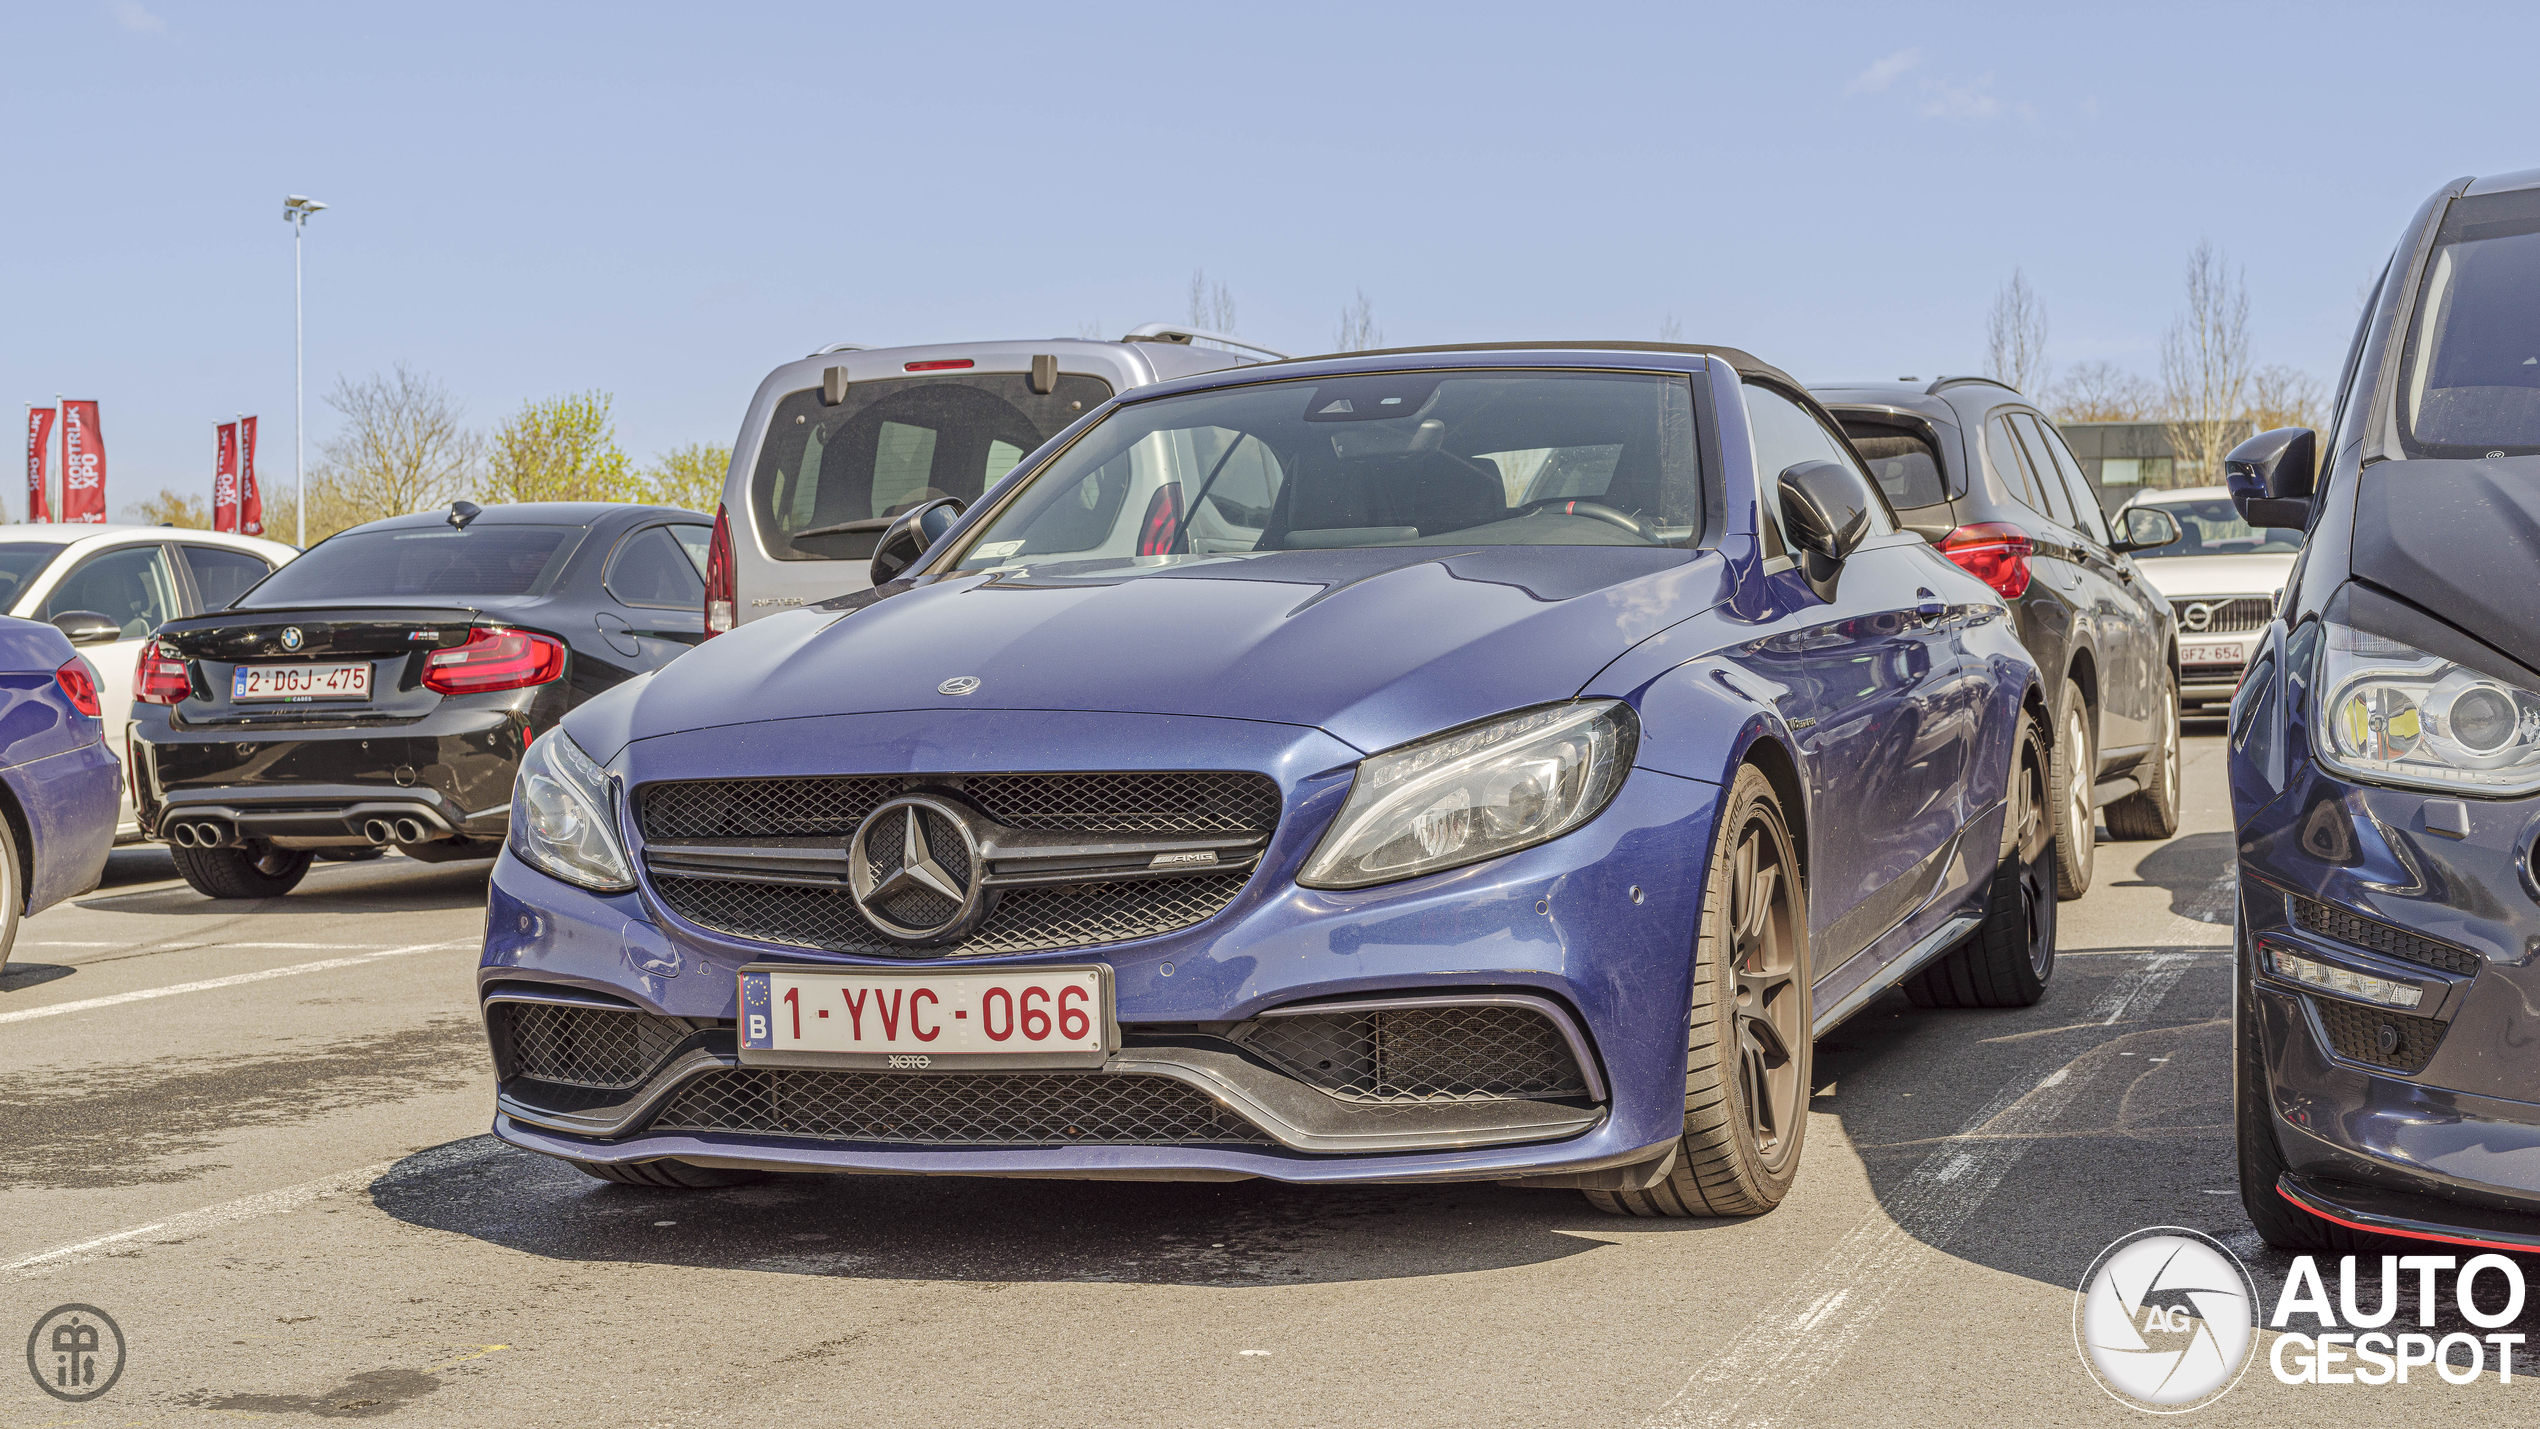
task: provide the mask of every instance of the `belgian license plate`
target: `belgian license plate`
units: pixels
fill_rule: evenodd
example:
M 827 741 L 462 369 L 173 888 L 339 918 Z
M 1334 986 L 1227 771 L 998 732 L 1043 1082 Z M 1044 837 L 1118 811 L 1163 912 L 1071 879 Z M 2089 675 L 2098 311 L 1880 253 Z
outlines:
M 233 668 L 233 702 L 262 701 L 369 700 L 371 692 L 372 665 L 366 661 L 350 663 L 319 663 L 276 665 L 241 665 Z
M 909 1071 L 1100 1066 L 1117 1043 L 1111 972 L 1103 966 L 925 970 L 827 970 L 788 965 L 754 965 L 740 971 L 739 1057 L 745 1065 L 854 1067 Z
M 2225 641 L 2183 641 L 2180 648 L 2180 661 L 2184 665 L 2229 664 L 2244 663 L 2247 657 L 2247 642 L 2240 640 Z

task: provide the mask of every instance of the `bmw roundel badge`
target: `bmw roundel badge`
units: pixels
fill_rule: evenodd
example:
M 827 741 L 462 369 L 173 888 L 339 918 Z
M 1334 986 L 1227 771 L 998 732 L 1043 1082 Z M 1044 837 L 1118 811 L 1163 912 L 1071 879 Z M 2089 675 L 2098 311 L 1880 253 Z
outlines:
M 299 627 L 293 626 L 284 628 L 280 636 L 281 647 L 286 651 L 298 651 L 303 643 L 303 634 Z

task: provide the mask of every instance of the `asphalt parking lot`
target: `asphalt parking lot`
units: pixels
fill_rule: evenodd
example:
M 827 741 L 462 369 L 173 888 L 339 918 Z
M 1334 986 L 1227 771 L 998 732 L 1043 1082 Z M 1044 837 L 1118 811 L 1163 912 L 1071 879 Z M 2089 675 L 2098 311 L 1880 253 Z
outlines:
M 2132 1229 L 2168 1223 L 2216 1233 L 2249 1261 L 2271 1302 L 2287 1264 L 2248 1232 L 2235 1195 L 2229 1101 L 2229 842 L 2218 737 L 2190 739 L 2186 829 L 2162 845 L 2102 844 L 2093 893 L 2063 908 L 2060 973 L 2042 1005 L 2014 1012 L 1923 1012 L 1892 996 L 1821 1043 L 1805 1170 L 1782 1209 L 1746 1223 L 1609 1219 L 1569 1192 L 807 1177 L 727 1191 L 676 1193 L 604 1185 L 487 1137 L 491 1086 L 470 991 L 484 872 L 407 861 L 322 865 L 294 896 L 255 906 L 198 899 L 154 849 L 120 851 L 101 890 L 28 922 L 0 990 L 1 1168 L 0 1323 L 15 1327 L 73 1300 L 111 1314 L 128 1340 L 129 1368 L 108 1397 L 67 1407 L 0 1369 L 0 1424 L 160 1424 L 256 1416 L 439 1423 L 1358 1424 L 1867 1425 L 2131 1422 L 2083 1371 L 2072 1346 L 2072 1288 L 2101 1248 Z M 2396 1410 L 2467 1423 L 2527 1422 L 2533 1406 L 2523 1386 L 2281 1387 L 2259 1363 L 2201 1422 L 2383 1423 Z

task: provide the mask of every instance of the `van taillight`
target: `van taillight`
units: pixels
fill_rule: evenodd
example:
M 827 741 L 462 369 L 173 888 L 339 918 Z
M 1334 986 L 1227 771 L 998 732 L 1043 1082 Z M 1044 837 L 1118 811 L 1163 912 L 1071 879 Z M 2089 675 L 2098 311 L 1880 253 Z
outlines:
M 1972 523 L 1950 532 L 1940 544 L 1941 553 L 2008 599 L 2018 599 L 2028 588 L 2033 577 L 2029 561 L 2036 548 L 2033 539 L 2018 527 L 2006 522 Z
M 174 705 L 188 697 L 190 688 L 186 662 L 175 657 L 156 641 L 147 641 L 142 645 L 134 680 L 135 701 L 148 704 Z
M 64 696 L 80 714 L 94 717 L 101 715 L 102 707 L 95 675 L 83 657 L 76 656 L 56 670 L 56 681 Z
M 704 633 L 707 638 L 733 629 L 737 602 L 735 566 L 730 522 L 726 508 L 718 504 L 709 550 L 704 595 Z
M 1182 518 L 1179 481 L 1165 482 L 1157 488 L 1142 519 L 1137 549 L 1138 556 L 1159 556 L 1179 553 Z
M 526 687 L 553 681 L 563 673 L 566 656 L 562 643 L 548 636 L 499 627 L 472 628 L 464 644 L 432 652 L 427 658 L 423 686 L 444 695 L 469 694 Z

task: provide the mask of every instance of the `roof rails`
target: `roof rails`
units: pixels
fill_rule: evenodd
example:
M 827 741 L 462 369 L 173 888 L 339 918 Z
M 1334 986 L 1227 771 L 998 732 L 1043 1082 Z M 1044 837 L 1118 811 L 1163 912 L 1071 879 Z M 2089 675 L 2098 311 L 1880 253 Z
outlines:
M 2020 396 L 2017 388 L 2008 383 L 1994 378 L 1982 376 L 1945 376 L 1935 380 L 1925 390 L 1925 395 L 1935 395 L 1950 387 L 1973 384 L 1993 385 Z
M 1163 323 L 1148 323 L 1133 329 L 1120 340 L 1127 342 L 1157 342 L 1185 345 L 1200 341 L 1263 354 L 1273 360 L 1287 360 L 1289 354 L 1225 334 L 1179 325 Z

